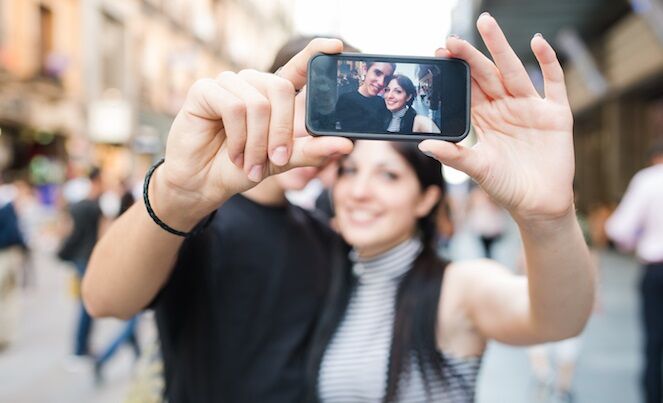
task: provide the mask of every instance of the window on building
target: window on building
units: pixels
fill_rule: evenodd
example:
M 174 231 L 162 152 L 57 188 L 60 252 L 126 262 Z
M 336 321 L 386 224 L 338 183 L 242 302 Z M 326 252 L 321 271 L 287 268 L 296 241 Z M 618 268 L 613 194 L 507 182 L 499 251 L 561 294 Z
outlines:
M 102 13 L 102 26 L 100 39 L 101 45 L 101 50 L 102 90 L 113 89 L 123 90 L 123 83 L 125 59 L 125 29 L 123 23 L 108 13 Z
M 39 37 L 40 40 L 39 45 L 39 72 L 41 75 L 50 76 L 49 65 L 49 58 L 52 56 L 54 48 L 54 31 L 53 14 L 51 9 L 44 5 L 39 5 L 39 30 L 40 28 Z

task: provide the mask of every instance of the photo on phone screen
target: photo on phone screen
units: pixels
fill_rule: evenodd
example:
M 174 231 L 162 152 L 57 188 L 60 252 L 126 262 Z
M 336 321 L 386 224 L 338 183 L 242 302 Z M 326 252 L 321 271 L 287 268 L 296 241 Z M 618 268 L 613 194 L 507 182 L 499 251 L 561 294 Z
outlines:
M 426 138 L 435 138 L 459 142 L 469 131 L 469 69 L 466 63 L 457 59 L 417 58 L 353 54 L 319 55 L 311 59 L 307 87 L 307 128 L 314 135 L 337 135 L 358 138 L 372 138 L 398 140 L 420 140 Z

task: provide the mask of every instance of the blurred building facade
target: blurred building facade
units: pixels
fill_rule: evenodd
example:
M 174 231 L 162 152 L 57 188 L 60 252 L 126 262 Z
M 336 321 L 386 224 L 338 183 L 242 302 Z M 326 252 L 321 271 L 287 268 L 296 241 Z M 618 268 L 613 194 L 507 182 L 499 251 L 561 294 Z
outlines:
M 521 57 L 536 86 L 542 90 L 542 78 L 528 44 L 535 33 L 541 32 L 555 47 L 564 67 L 571 106 L 575 116 L 576 180 L 577 205 L 580 209 L 587 212 L 602 204 L 614 203 L 620 198 L 633 174 L 647 164 L 646 151 L 655 140 L 663 140 L 663 11 L 663 2 L 659 0 L 560 0 L 553 2 L 545 0 L 476 0 L 459 3 L 455 12 L 452 32 L 459 32 L 467 39 L 473 41 L 481 48 L 473 23 L 481 12 L 488 11 L 499 21 L 516 52 Z M 468 16 L 473 25 L 468 27 Z
M 65 169 L 56 169 L 59 162 L 71 161 L 67 169 L 96 163 L 108 167 L 117 178 L 125 178 L 133 169 L 142 173 L 153 155 L 161 152 L 172 119 L 184 100 L 188 88 L 197 78 L 214 77 L 222 70 L 247 68 L 266 69 L 277 49 L 292 32 L 291 12 L 292 0 L 269 1 L 261 0 L 0 0 L 0 151 L 0 168 L 22 172 L 37 155 L 52 163 L 54 177 L 45 180 L 61 180 Z

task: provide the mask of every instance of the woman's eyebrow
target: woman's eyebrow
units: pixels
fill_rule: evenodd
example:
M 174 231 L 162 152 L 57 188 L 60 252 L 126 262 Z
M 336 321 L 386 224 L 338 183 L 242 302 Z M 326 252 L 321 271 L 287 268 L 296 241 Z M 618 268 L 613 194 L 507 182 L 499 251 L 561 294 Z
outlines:
M 387 160 L 385 161 L 381 161 L 376 164 L 376 167 L 381 168 L 389 168 L 391 169 L 400 168 L 398 162 L 394 161 Z

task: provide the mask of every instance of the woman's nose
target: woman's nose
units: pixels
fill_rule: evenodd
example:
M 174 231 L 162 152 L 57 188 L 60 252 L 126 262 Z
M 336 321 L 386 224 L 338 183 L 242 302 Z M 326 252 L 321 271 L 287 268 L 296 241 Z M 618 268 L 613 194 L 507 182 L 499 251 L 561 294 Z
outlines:
M 352 183 L 351 192 L 351 196 L 357 199 L 364 199 L 370 195 L 370 179 L 368 175 L 364 175 L 358 174 L 354 179 Z

